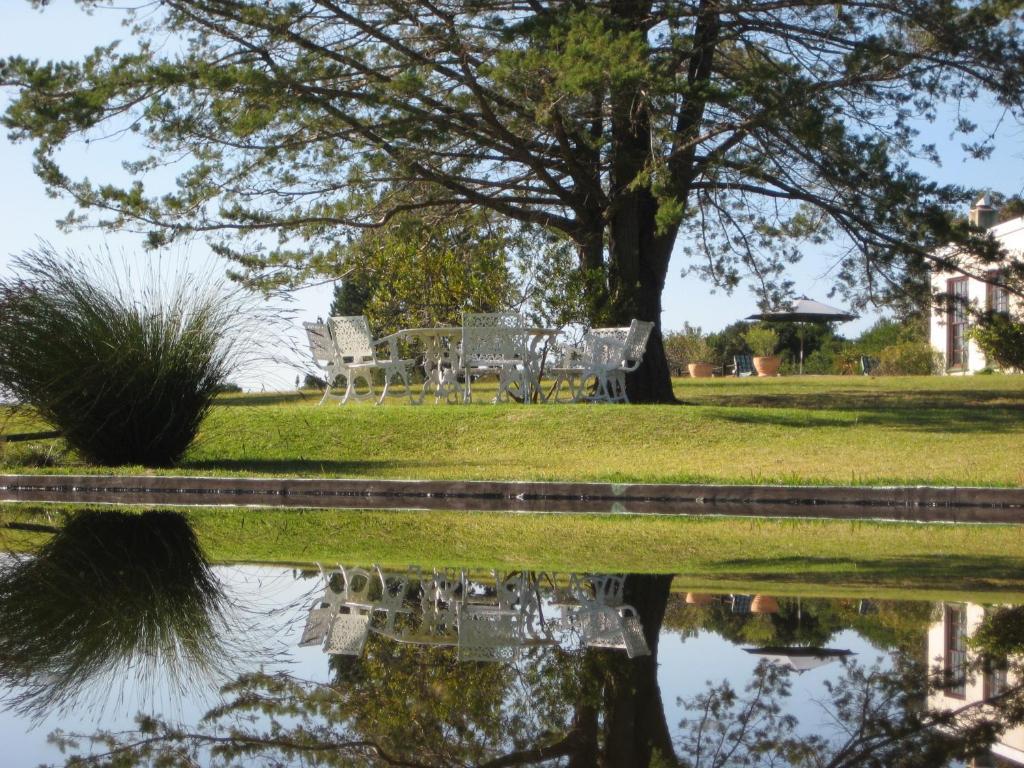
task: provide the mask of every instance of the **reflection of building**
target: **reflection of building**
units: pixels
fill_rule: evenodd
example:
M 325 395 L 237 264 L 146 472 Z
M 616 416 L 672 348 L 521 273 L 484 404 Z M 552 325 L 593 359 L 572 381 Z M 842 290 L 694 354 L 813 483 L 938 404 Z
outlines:
M 969 314 L 965 305 L 961 303 L 947 312 L 933 313 L 930 330 L 930 339 L 933 349 L 943 355 L 946 371 L 951 374 L 969 374 L 986 368 L 989 363 L 977 343 L 968 338 Z M 1021 309 L 1019 300 L 1010 296 L 1005 289 L 959 273 L 937 271 L 932 274 L 931 285 L 934 292 L 945 293 L 956 297 L 980 310 L 1007 312 L 1013 307 L 1016 311 Z M 1024 251 L 1024 216 L 997 224 L 998 210 L 993 206 L 989 196 L 985 195 L 977 201 L 970 211 L 970 219 L 973 224 L 984 228 L 1007 250 L 1019 257 Z
M 928 659 L 942 671 L 945 687 L 929 695 L 928 708 L 952 710 L 984 701 L 1005 691 L 1008 683 L 1005 666 L 986 665 L 981 674 L 972 674 L 970 668 L 976 658 L 968 643 L 968 639 L 982 622 L 986 610 L 983 606 L 967 603 L 943 603 L 941 618 L 930 626 L 928 634 Z M 992 766 L 1024 766 L 1024 725 L 1006 731 L 992 748 Z M 978 768 L 986 764 L 978 761 Z

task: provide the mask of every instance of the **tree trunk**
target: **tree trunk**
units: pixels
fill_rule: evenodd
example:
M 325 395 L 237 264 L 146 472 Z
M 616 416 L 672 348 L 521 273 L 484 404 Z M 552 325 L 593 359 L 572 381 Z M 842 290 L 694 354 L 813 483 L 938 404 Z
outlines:
M 611 95 L 610 205 L 605 213 L 608 251 L 607 271 L 609 299 L 606 320 L 616 325 L 627 325 L 634 319 L 654 322 L 654 327 L 640 367 L 627 377 L 627 393 L 633 402 L 675 402 L 661 335 L 661 298 L 677 227 L 670 227 L 658 232 L 658 201 L 651 189 L 649 180 L 638 183 L 650 170 L 648 164 L 652 152 L 649 104 L 632 89 L 627 88 Z M 646 3 L 624 0 L 615 6 L 614 11 L 626 25 L 637 24 L 645 13 Z
M 675 402 L 668 363 L 664 351 L 661 327 L 662 295 L 666 279 L 669 260 L 676 232 L 674 227 L 669 231 L 658 234 L 656 219 L 658 205 L 653 195 L 645 188 L 627 194 L 618 201 L 609 226 L 609 262 L 608 266 L 610 297 L 606 321 L 615 325 L 628 325 L 634 319 L 653 322 L 654 326 L 640 367 L 627 377 L 627 392 L 632 402 Z

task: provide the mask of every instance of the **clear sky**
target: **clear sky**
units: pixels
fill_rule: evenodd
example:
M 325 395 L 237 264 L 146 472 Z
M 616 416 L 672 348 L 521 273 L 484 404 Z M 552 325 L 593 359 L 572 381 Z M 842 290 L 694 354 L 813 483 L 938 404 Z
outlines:
M 71 208 L 69 201 L 49 199 L 32 171 L 31 147 L 26 144 L 13 145 L 5 136 L 0 136 L 0 204 L 3 226 L 0 232 L 0 274 L 7 272 L 10 256 L 34 247 L 43 238 L 59 248 L 83 253 L 108 248 L 115 253 L 135 254 L 142 251 L 139 237 L 127 233 L 112 235 L 90 230 L 64 234 L 53 223 Z M 98 45 L 125 38 L 127 31 L 120 26 L 121 11 L 101 8 L 86 16 L 71 0 L 53 0 L 45 12 L 34 11 L 27 0 L 1 0 L 0 5 L 0 56 L 18 55 L 45 60 L 78 58 Z M 1010 194 L 1024 192 L 1024 128 L 1008 120 L 1000 121 L 1001 113 L 984 103 L 972 106 L 970 117 L 986 131 L 997 131 L 997 150 L 985 161 L 963 159 L 959 138 L 951 140 L 948 120 L 921 126 L 923 139 L 939 146 L 944 165 L 927 169 L 930 176 L 940 181 L 1001 191 Z M 686 265 L 681 254 L 675 255 L 664 295 L 663 327 L 672 331 L 687 322 L 714 331 L 757 310 L 754 297 L 744 286 L 729 296 L 694 277 L 680 277 Z M 94 179 L 116 179 L 120 160 L 134 151 L 131 137 L 117 142 L 77 143 L 64 156 L 71 166 Z M 829 255 L 825 249 L 819 253 L 808 253 L 803 263 L 792 267 L 797 293 L 830 303 L 827 294 L 832 286 Z M 296 321 L 327 314 L 332 286 L 322 285 L 295 293 Z M 279 366 L 252 373 L 242 381 L 248 387 L 284 388 L 294 381 L 294 370 Z M 211 257 L 204 244 L 176 247 L 163 258 L 204 262 Z M 872 323 L 876 316 L 867 315 L 841 328 L 846 335 L 856 334 Z M 6 106 L 10 94 L 0 94 L 0 105 Z

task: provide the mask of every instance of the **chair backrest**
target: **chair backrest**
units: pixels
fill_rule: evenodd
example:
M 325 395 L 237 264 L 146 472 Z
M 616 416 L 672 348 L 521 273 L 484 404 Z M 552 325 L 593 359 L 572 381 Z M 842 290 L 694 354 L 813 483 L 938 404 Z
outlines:
M 623 358 L 625 344 L 630 331 L 630 327 L 607 327 L 603 328 L 593 328 L 584 336 L 582 358 L 585 364 L 619 364 Z
M 649 321 L 641 321 L 634 319 L 631 323 L 624 345 L 624 352 L 623 359 L 627 366 L 637 367 L 642 360 L 649 339 L 654 327 L 654 323 Z
M 747 376 L 752 375 L 755 371 L 752 356 L 747 354 L 734 355 L 734 376 Z
M 330 318 L 332 333 L 339 356 L 347 361 L 356 362 L 374 359 L 374 351 L 368 322 L 365 316 L 337 316 Z
M 516 313 L 465 313 L 463 319 L 462 352 L 462 366 L 478 366 L 512 360 L 525 360 L 527 339 L 523 317 Z
M 594 363 L 612 365 L 631 371 L 638 367 L 643 357 L 654 323 L 634 319 L 628 327 L 601 328 L 593 329 L 587 334 L 590 338 L 589 344 L 585 344 L 585 356 Z
M 337 358 L 337 353 L 329 326 L 322 322 L 304 322 L 303 326 L 306 332 L 310 350 L 315 362 L 323 368 L 334 363 Z

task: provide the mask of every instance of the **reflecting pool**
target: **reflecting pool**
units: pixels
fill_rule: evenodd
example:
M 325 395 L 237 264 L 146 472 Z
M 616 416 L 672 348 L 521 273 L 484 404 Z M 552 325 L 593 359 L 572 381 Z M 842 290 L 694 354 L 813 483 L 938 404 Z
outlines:
M 0 579 L 0 662 L 5 710 L 0 719 L 5 765 L 61 764 L 76 755 L 95 765 L 167 765 L 666 766 L 896 766 L 1015 765 L 1024 758 L 1024 706 L 1016 663 L 1024 644 L 1024 608 L 1008 606 L 688 591 L 673 575 L 472 571 L 414 566 L 400 571 L 355 565 L 297 569 L 251 566 L 210 567 L 190 554 L 188 532 L 160 520 L 158 547 L 139 531 L 90 530 L 85 551 L 58 538 L 35 557 L 6 556 Z

